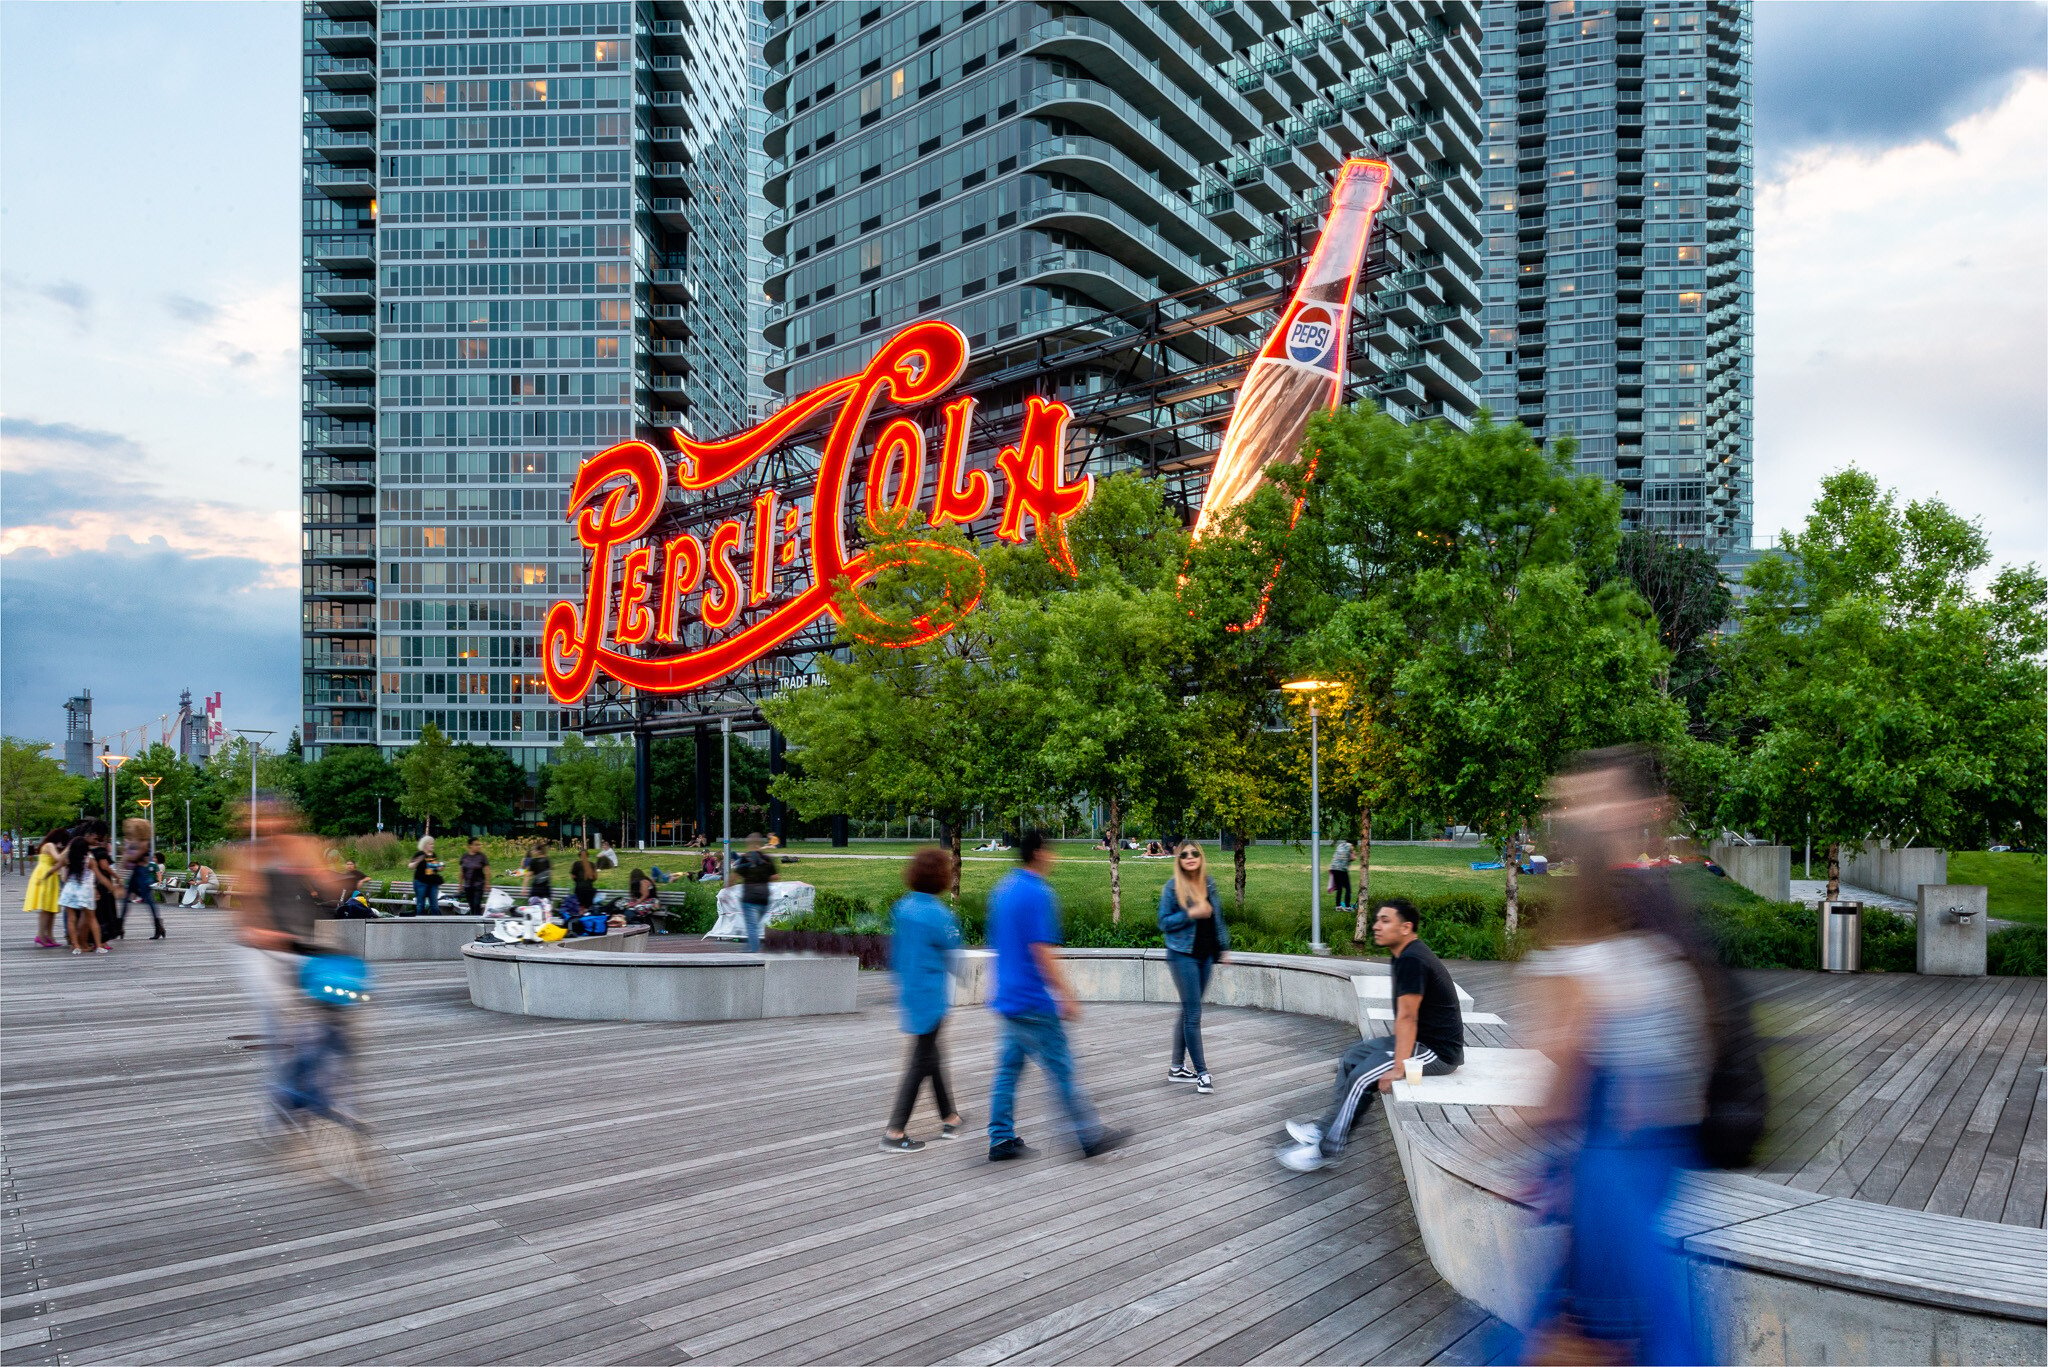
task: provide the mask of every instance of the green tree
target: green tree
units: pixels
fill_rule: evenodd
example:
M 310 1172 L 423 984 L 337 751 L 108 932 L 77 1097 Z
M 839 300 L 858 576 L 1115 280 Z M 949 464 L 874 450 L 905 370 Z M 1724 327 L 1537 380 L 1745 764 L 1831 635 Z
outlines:
M 2037 838 L 2044 818 L 2044 643 L 2044 580 L 2035 565 L 2005 568 L 1980 593 L 1971 582 L 1990 560 L 1981 530 L 1937 501 L 1899 502 L 1867 474 L 1853 467 L 1828 478 L 1802 532 L 1781 537 L 1786 552 L 1752 566 L 1736 632 L 1723 654 L 1728 677 L 1716 711 L 1736 753 L 1727 814 L 1731 823 L 1796 839 L 1807 833 L 1828 851 L 1828 898 L 1839 895 L 1841 845 L 1871 839 L 1969 847 L 2001 838 Z
M 304 765 L 301 772 L 301 802 L 310 828 L 321 835 L 344 836 L 369 833 L 375 830 L 382 814 L 398 815 L 401 786 L 398 772 L 375 745 L 351 745 L 330 748 L 318 761 Z
M 1696 726 L 1704 720 L 1711 690 L 1719 675 L 1711 646 L 1718 631 L 1732 616 L 1733 596 L 1712 554 L 1701 548 L 1685 546 L 1653 529 L 1625 533 L 1620 540 L 1616 568 L 1648 605 L 1657 622 L 1660 641 L 1672 658 L 1664 679 L 1667 693 L 1682 703 Z
M 7 736 L 0 739 L 0 810 L 0 823 L 38 839 L 50 827 L 75 820 L 88 781 L 65 774 L 61 762 L 49 754 L 51 744 Z
M 991 646 L 990 629 L 1001 620 L 995 612 L 969 613 L 983 573 L 957 527 L 943 530 L 869 524 L 868 552 L 891 567 L 864 586 L 857 600 L 843 589 L 838 600 L 843 620 L 863 623 L 862 635 L 842 632 L 843 659 L 820 657 L 821 686 L 795 690 L 765 703 L 762 711 L 790 743 L 790 769 L 775 780 L 771 790 L 806 819 L 832 814 L 887 811 L 928 817 L 938 823 L 953 860 L 953 891 L 958 894 L 962 831 L 976 809 L 992 805 L 1005 810 L 1030 793 L 1030 700 Z M 939 617 L 958 625 L 932 640 L 901 646 L 907 624 L 933 626 Z
M 1424 806 L 1464 815 L 1504 844 L 1507 925 L 1518 927 L 1517 853 L 1550 775 L 1577 749 L 1629 740 L 1669 741 L 1681 716 L 1657 685 L 1668 660 L 1643 601 L 1615 571 L 1620 534 L 1619 495 L 1602 480 L 1573 475 L 1568 442 L 1545 452 L 1520 426 L 1480 422 L 1468 433 L 1438 423 L 1409 428 L 1361 404 L 1312 419 L 1304 445 L 1317 459 L 1288 564 L 1329 599 L 1324 623 L 1303 646 L 1305 658 L 1345 672 L 1392 751 L 1376 751 L 1368 771 L 1383 792 L 1396 775 Z
M 468 772 L 468 785 L 458 822 L 463 826 L 498 833 L 508 831 L 531 801 L 533 786 L 532 776 L 501 748 L 478 744 L 466 744 L 455 747 Z
M 1098 481 L 1091 503 L 1071 519 L 1066 530 L 1076 573 L 1071 579 L 1056 573 L 1031 585 L 1037 592 L 1001 595 L 995 603 L 992 648 L 998 661 L 1007 661 L 1037 711 L 1035 768 L 1047 776 L 1056 790 L 1083 795 L 1102 806 L 1109 840 L 1112 920 L 1121 917 L 1121 837 L 1129 822 L 1149 818 L 1163 797 L 1180 786 L 1186 667 L 1192 642 L 1188 614 L 1175 595 L 1176 574 L 1186 555 L 1186 535 L 1154 483 L 1130 474 Z
M 445 825 L 456 820 L 464 808 L 469 774 L 463 758 L 436 725 L 429 722 L 422 727 L 419 739 L 398 758 L 396 765 L 399 787 L 398 805 L 401 812 L 422 822 L 425 834 L 432 834 L 433 823 L 437 818 Z
M 631 751 L 615 737 L 603 737 L 593 744 L 577 733 L 566 734 L 545 777 L 546 809 L 552 814 L 581 821 L 586 840 L 590 821 L 616 822 L 630 800 L 633 780 Z

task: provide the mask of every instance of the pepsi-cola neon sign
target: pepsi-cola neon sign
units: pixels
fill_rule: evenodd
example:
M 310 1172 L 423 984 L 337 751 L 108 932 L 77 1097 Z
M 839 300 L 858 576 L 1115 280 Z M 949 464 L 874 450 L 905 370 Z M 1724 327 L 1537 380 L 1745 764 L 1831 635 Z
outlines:
M 970 353 L 966 339 L 952 324 L 924 320 L 894 335 L 860 374 L 818 387 L 736 437 L 704 442 L 671 431 L 672 456 L 640 440 L 621 443 L 582 463 L 572 486 L 568 511 L 590 562 L 583 602 L 555 602 L 546 617 L 542 646 L 544 675 L 551 697 L 567 706 L 581 701 L 600 672 L 626 685 L 658 695 L 686 692 L 734 673 L 829 615 L 860 637 L 893 646 L 916 645 L 942 636 L 973 606 L 979 589 L 951 608 L 900 623 L 878 615 L 859 598 L 860 587 L 913 553 L 973 557 L 956 546 L 911 540 L 887 557 L 848 553 L 846 515 L 861 440 L 877 408 L 919 406 L 940 397 L 963 373 Z M 1061 402 L 1031 397 L 1016 444 L 1001 449 L 993 472 L 968 466 L 966 445 L 975 400 L 962 396 L 942 406 L 936 442 L 908 415 L 889 419 L 867 447 L 863 516 L 923 519 L 928 527 L 973 523 L 1001 503 L 994 535 L 1021 544 L 1032 529 L 1052 563 L 1073 572 L 1063 526 L 1093 492 L 1090 478 L 1067 480 L 1063 460 L 1071 411 Z M 794 496 L 771 487 L 757 492 L 744 515 L 721 521 L 705 536 L 684 532 L 651 542 L 670 487 L 701 492 L 740 478 L 762 457 L 835 409 L 812 486 Z M 693 649 L 660 650 L 681 643 L 692 619 L 709 634 L 727 632 L 745 607 L 769 609 L 737 631 Z M 776 570 L 793 570 L 802 587 L 778 592 Z M 838 597 L 841 583 L 849 589 L 852 622 Z

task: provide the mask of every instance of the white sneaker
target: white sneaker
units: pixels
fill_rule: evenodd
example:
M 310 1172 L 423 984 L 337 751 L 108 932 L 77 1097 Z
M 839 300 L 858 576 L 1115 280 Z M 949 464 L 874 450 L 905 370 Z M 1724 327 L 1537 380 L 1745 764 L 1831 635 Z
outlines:
M 1281 1165 L 1293 1171 L 1305 1173 L 1317 1171 L 1326 1165 L 1329 1161 L 1322 1153 L 1318 1145 L 1304 1143 L 1296 1146 L 1284 1146 L 1276 1151 L 1275 1157 Z
M 1291 1119 L 1285 1122 L 1285 1127 L 1290 1136 L 1299 1144 L 1319 1146 L 1323 1137 L 1321 1126 L 1313 1121 Z

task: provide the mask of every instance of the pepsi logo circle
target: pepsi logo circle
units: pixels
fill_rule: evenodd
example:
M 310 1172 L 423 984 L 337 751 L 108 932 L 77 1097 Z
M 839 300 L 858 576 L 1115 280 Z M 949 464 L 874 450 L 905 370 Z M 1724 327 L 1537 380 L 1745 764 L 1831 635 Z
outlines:
M 1312 364 L 1324 361 L 1331 351 L 1336 330 L 1334 321 L 1328 309 L 1317 306 L 1311 306 L 1300 310 L 1288 330 L 1285 343 L 1287 355 L 1296 362 Z

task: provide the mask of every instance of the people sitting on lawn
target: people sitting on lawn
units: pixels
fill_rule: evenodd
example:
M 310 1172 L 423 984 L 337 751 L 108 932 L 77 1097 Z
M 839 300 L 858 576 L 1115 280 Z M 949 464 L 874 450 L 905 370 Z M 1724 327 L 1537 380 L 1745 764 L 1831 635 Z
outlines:
M 697 881 L 720 881 L 722 874 L 722 864 L 719 854 L 714 851 L 706 854 L 703 860 L 697 877 Z
M 619 915 L 623 916 L 626 924 L 644 924 L 657 928 L 663 919 L 656 883 L 643 871 L 636 868 L 630 871 L 627 899 L 616 908 Z

